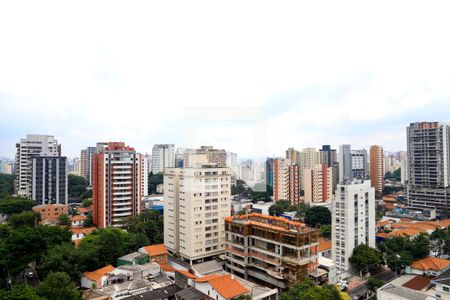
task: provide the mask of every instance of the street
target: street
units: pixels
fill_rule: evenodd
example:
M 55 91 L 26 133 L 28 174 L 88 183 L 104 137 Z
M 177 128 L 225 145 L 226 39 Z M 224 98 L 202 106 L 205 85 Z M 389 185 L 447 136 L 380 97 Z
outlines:
M 366 295 L 367 289 L 366 287 L 365 282 L 360 285 L 356 287 L 349 291 L 349 294 L 352 298 Z M 372 277 L 382 280 L 386 283 L 394 279 L 396 276 L 395 272 L 390 270 L 388 270 L 380 273 Z

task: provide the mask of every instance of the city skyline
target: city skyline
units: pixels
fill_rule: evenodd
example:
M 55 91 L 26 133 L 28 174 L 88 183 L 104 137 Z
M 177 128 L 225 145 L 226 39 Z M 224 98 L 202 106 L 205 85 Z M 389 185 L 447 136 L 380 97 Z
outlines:
M 449 58 L 450 43 L 442 38 L 450 26 L 450 21 L 445 14 L 447 4 L 434 3 L 424 6 L 412 1 L 376 5 L 329 3 L 326 11 L 320 3 L 287 3 L 275 6 L 267 2 L 241 2 L 239 8 L 206 2 L 198 3 L 179 3 L 177 9 L 166 3 L 138 3 L 125 7 L 108 2 L 108 14 L 103 13 L 103 4 L 67 8 L 63 3 L 29 3 L 26 9 L 14 2 L 1 4 L 4 9 L 0 10 L 0 37 L 3 42 L 0 51 L 0 100 L 2 115 L 0 119 L 0 156 L 13 157 L 15 142 L 28 133 L 50 134 L 61 140 L 64 156 L 77 157 L 80 150 L 99 141 L 124 141 L 135 146 L 140 152 L 151 152 L 153 144 L 168 143 L 193 148 L 203 145 L 211 145 L 238 153 L 243 157 L 259 157 L 255 139 L 266 156 L 279 156 L 289 147 L 301 148 L 312 146 L 350 144 L 358 149 L 377 143 L 390 151 L 406 150 L 406 127 L 413 122 L 440 120 L 445 122 L 450 111 L 447 104 L 450 93 Z M 351 8 L 358 8 L 359 14 L 353 14 Z M 52 14 L 53 9 L 59 9 L 60 14 Z M 206 110 L 207 117 L 197 117 Z M 198 7 L 208 8 L 210 15 Z M 97 15 L 102 15 L 102 23 L 98 22 Z M 402 22 L 398 22 L 398 15 L 402 15 Z M 404 14 L 405 3 L 409 14 Z

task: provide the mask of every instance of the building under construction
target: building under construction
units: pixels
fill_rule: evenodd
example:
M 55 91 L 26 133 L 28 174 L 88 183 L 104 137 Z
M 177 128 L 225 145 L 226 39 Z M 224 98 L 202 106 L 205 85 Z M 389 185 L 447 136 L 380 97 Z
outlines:
M 257 214 L 242 215 L 225 218 L 227 270 L 234 274 L 244 278 L 282 289 L 286 289 L 293 283 L 303 280 L 316 269 L 317 261 L 319 230 L 308 227 L 304 224 L 297 222 L 293 222 L 283 218 Z

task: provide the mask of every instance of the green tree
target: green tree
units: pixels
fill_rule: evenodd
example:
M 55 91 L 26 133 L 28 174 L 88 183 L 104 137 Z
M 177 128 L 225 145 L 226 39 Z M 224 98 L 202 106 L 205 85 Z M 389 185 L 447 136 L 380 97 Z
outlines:
M 92 205 L 92 198 L 87 198 L 83 200 L 82 205 L 84 207 L 88 207 Z
M 17 197 L 7 197 L 1 200 L 0 201 L 0 214 L 4 214 L 8 215 L 17 214 L 26 211 L 31 211 L 34 204 L 34 202 L 30 200 Z
M 327 239 L 331 239 L 332 229 L 330 224 L 326 225 L 323 225 L 320 229 L 321 235 L 322 237 Z
M 427 235 L 425 234 L 421 234 L 417 236 L 412 240 L 412 253 L 414 260 L 421 259 L 428 256 L 430 252 L 429 240 Z
M 369 291 L 373 293 L 376 293 L 377 289 L 384 285 L 384 281 L 381 280 L 376 278 L 371 278 L 366 282 L 366 286 Z
M 148 181 L 148 189 L 150 194 L 156 194 L 157 192 L 157 187 L 159 184 L 163 184 L 163 181 L 164 177 L 162 173 L 158 173 L 156 174 L 150 173 L 150 175 Z
M 341 298 L 339 292 L 334 285 L 325 285 L 321 287 L 316 286 L 312 280 L 308 279 L 301 282 L 293 284 L 288 291 L 281 294 L 280 300 L 340 300 Z
M 290 202 L 287 200 L 278 200 L 275 204 L 271 205 L 268 210 L 270 215 L 278 215 L 282 214 L 288 210 L 290 206 Z
M 304 220 L 306 224 L 312 227 L 331 224 L 331 213 L 328 208 L 321 206 L 316 206 L 312 207 L 306 212 Z
M 69 243 L 65 243 L 60 245 L 57 245 L 50 249 L 43 258 L 41 265 L 38 268 L 39 274 L 43 277 L 45 277 L 52 272 L 63 272 L 67 273 L 70 277 L 72 281 L 77 282 L 80 280 L 81 273 L 87 270 L 84 265 L 79 254 L 80 251 L 73 246 L 73 245 Z
M 404 269 L 407 265 L 408 266 L 412 263 L 413 259 L 412 253 L 409 251 L 401 251 L 401 252 L 394 254 L 392 254 L 386 258 L 386 263 L 390 269 L 398 273 L 400 269 Z
M 38 290 L 38 294 L 48 299 L 57 300 L 77 300 L 81 299 L 81 296 L 75 285 L 71 280 L 69 275 L 64 272 L 51 272 L 42 283 Z
M 68 191 L 69 197 L 73 198 L 77 198 L 81 199 L 81 196 L 86 192 L 88 183 L 84 177 L 78 176 L 69 173 L 68 178 Z
M 66 214 L 61 214 L 58 219 L 60 225 L 66 226 L 70 225 L 70 220 L 68 215 Z
M 8 223 L 13 227 L 18 228 L 16 227 L 28 226 L 32 227 L 36 226 L 39 222 L 41 218 L 41 215 L 37 212 L 27 211 L 23 211 L 22 213 L 16 214 L 11 215 L 9 219 L 8 218 Z
M 5 300 L 46 300 L 46 298 L 39 296 L 34 288 L 26 285 L 19 285 L 11 287 L 11 290 L 0 290 L 0 299 Z
M 364 244 L 360 244 L 353 249 L 353 253 L 349 259 L 349 261 L 357 270 L 361 272 L 361 276 L 364 270 L 368 270 L 379 265 L 382 261 L 382 256 L 381 252 Z
M 14 175 L 4 174 L 0 174 L 0 199 L 11 196 L 13 194 L 14 180 Z

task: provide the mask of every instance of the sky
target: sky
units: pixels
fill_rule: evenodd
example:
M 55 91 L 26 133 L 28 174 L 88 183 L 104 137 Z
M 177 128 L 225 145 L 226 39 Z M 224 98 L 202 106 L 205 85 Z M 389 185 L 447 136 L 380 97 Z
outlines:
M 450 22 L 449 1 L 175 1 L 0 1 L 0 156 L 14 158 L 15 143 L 30 133 L 54 135 L 62 145 L 62 154 L 73 158 L 79 155 L 81 149 L 101 141 L 123 141 L 141 151 L 150 153 L 154 143 L 173 143 L 180 147 L 211 145 L 238 153 L 239 157 L 281 156 L 288 147 L 299 149 L 330 144 L 335 147 L 346 142 L 356 149 L 378 144 L 390 151 L 406 150 L 406 128 L 410 122 L 427 121 L 450 122 Z

